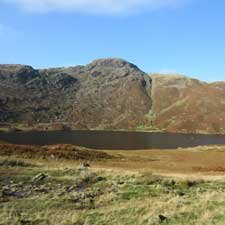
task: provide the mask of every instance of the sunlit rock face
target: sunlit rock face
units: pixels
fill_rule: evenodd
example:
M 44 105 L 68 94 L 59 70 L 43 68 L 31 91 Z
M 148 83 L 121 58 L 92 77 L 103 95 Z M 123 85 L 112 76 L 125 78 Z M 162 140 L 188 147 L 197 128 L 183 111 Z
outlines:
M 33 124 L 42 123 L 69 123 L 75 129 L 117 129 L 129 130 L 185 132 L 218 133 L 225 133 L 225 82 L 219 82 L 210 84 L 179 75 L 146 74 L 133 64 L 121 59 L 112 58 L 96 60 L 85 66 L 65 67 L 36 70 L 29 66 L 19 65 L 0 65 L 0 122 L 13 123 Z
M 151 91 L 151 78 L 134 65 L 123 60 L 119 59 L 99 59 L 86 66 L 81 66 L 65 68 L 56 68 L 41 70 L 35 70 L 31 67 L 19 65 L 4 65 L 0 66 L 0 78 L 2 90 L 0 94 L 1 111 L 0 118 L 1 122 L 35 123 L 62 122 L 69 122 L 75 124 L 76 128 L 97 129 L 124 129 L 133 128 L 148 121 L 143 116 L 148 113 L 151 107 L 151 99 L 149 94 Z

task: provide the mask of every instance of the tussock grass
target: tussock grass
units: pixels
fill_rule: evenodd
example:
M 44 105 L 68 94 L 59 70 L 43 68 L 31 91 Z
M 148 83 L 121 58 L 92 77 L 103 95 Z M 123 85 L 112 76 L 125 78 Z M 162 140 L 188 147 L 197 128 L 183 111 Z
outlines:
M 23 161 L 21 160 L 10 160 L 6 159 L 4 160 L 0 160 L 0 167 L 4 167 L 2 166 L 7 167 L 31 167 L 35 166 L 31 164 Z
M 117 225 L 158 225 L 162 224 L 177 225 L 186 224 L 191 225 L 202 224 L 206 225 L 217 224 L 225 225 L 225 178 L 217 179 L 202 179 L 198 176 L 194 177 L 181 177 L 156 175 L 150 172 L 141 172 L 137 173 L 129 172 L 115 172 L 112 170 L 103 171 L 96 168 L 83 168 L 82 170 L 76 165 L 66 168 L 66 160 L 63 167 L 56 164 L 52 164 L 48 161 L 42 161 L 41 165 L 37 160 L 38 167 L 33 167 L 34 159 L 30 160 L 32 162 L 29 166 L 29 161 L 19 163 L 8 158 L 0 169 L 0 225 L 28 224 L 41 225 Z M 48 174 L 46 178 L 38 182 L 33 183 L 32 178 L 41 173 Z M 5 162 L 2 157 L 1 162 Z

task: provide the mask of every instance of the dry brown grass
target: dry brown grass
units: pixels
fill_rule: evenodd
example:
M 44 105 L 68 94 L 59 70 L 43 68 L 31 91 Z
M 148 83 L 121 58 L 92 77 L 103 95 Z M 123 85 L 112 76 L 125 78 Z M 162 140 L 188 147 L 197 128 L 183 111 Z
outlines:
M 70 145 L 57 145 L 40 147 L 15 145 L 0 144 L 0 155 L 5 156 L 15 156 L 23 158 L 36 158 L 40 160 L 47 158 L 52 164 L 73 165 L 78 160 L 83 160 L 92 161 L 92 165 L 98 169 L 118 171 L 122 171 L 143 172 L 148 171 L 160 174 L 196 174 L 198 173 L 206 175 L 221 175 L 225 174 L 225 146 L 210 146 L 190 148 L 185 149 L 167 150 L 114 150 L 96 151 Z
M 96 199 L 96 207 L 80 210 L 78 209 L 74 210 L 74 206 L 65 202 L 54 194 L 34 196 L 30 198 L 17 200 L 6 203 L 0 203 L 0 224 L 16 225 L 28 220 L 28 224 L 71 225 L 97 225 L 101 224 L 114 225 L 155 225 L 160 224 L 159 215 L 164 215 L 167 219 L 163 224 L 175 225 L 188 224 L 203 224 L 205 225 L 218 224 L 224 225 L 225 218 L 223 215 L 225 208 L 224 176 L 204 176 L 197 174 L 186 174 L 184 175 L 172 174 L 165 176 L 159 176 L 148 171 L 142 172 L 135 170 L 123 169 L 123 174 L 121 171 L 110 169 L 104 170 L 98 166 L 91 165 L 90 171 L 99 174 L 107 179 L 98 185 L 104 193 Z M 64 181 L 74 182 L 70 173 L 67 176 L 66 171 L 76 171 L 77 164 L 72 164 L 72 161 L 58 161 L 60 162 L 32 159 L 26 159 L 25 162 L 38 165 L 39 166 L 32 169 L 35 171 L 48 171 L 62 186 Z M 8 168 L 7 170 L 0 168 L 2 176 L 7 173 L 11 176 L 22 176 L 30 173 L 31 169 L 24 169 Z M 9 157 L 8 160 L 13 160 L 13 157 Z M 62 171 L 65 175 L 61 177 Z M 6 157 L 1 157 L 1 161 Z M 95 186 L 89 188 L 95 189 Z
M 126 151 L 118 150 L 120 151 L 110 151 L 112 150 L 104 151 L 112 155 L 119 155 L 123 157 L 119 160 L 108 161 L 105 163 L 98 163 L 99 167 L 109 168 L 113 169 L 114 168 L 121 170 L 140 171 L 149 171 L 166 174 L 170 173 L 174 173 L 189 174 L 201 172 L 206 174 L 217 175 L 224 174 L 225 170 L 225 146 L 214 146 L 209 147 L 200 147 L 187 149 L 165 150 L 148 150 Z
M 223 225 L 225 222 L 224 209 L 225 211 L 225 188 L 224 171 L 216 171 L 213 169 L 209 171 L 199 171 L 193 170 L 194 166 L 213 168 L 212 166 L 222 166 L 225 161 L 225 153 L 222 149 L 210 151 L 205 148 L 204 151 L 195 148 L 193 149 L 185 150 L 119 151 L 106 151 L 109 155 L 118 156 L 108 160 L 92 160 L 91 165 L 90 172 L 106 178 L 102 182 L 92 184 L 87 188 L 93 191 L 100 187 L 102 194 L 96 198 L 95 207 L 80 209 L 74 208 L 76 203 L 69 203 L 56 194 L 57 188 L 48 194 L 41 194 L 23 199 L 16 199 L 9 202 L 0 203 L 0 225 L 16 225 L 28 220 L 28 224 L 71 225 L 155 225 L 159 224 L 180 225 L 186 224 L 191 225 L 202 224 L 207 225 L 216 224 Z M 50 178 L 62 185 L 72 185 L 76 181 L 75 176 L 78 166 L 81 161 L 62 159 L 58 160 L 50 159 L 39 159 L 35 158 L 25 159 L 13 155 L 6 157 L 4 156 L 0 157 L 0 161 L 6 159 L 9 161 L 19 160 L 37 166 L 32 168 L 20 167 L 4 166 L 0 168 L 0 175 L 2 182 L 14 179 L 19 182 L 31 174 L 35 174 L 42 172 L 50 174 Z M 163 215 L 167 218 L 165 222 L 160 222 L 159 215 Z

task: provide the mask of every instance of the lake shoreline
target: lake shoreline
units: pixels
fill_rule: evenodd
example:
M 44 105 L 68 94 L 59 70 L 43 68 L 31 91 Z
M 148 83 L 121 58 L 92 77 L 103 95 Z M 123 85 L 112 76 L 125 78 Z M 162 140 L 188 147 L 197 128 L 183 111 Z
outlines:
M 102 150 L 106 149 L 113 150 L 125 150 L 152 149 L 172 149 L 193 147 L 197 146 L 218 145 L 225 145 L 225 135 L 218 135 L 214 134 L 210 135 L 206 134 L 195 134 L 173 133 L 149 132 L 141 132 L 119 131 L 90 131 L 79 130 L 75 131 L 28 131 L 6 132 L 0 132 L 0 141 L 16 144 L 31 145 L 37 145 L 41 146 L 45 145 L 62 144 L 69 144 L 81 146 L 89 148 Z

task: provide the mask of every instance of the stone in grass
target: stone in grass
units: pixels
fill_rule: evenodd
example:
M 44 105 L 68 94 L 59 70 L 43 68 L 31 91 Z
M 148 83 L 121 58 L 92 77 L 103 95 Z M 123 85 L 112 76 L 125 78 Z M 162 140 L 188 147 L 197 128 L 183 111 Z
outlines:
M 185 195 L 185 192 L 181 191 L 178 191 L 178 195 L 182 197 L 183 196 Z
M 101 176 L 97 176 L 99 177 L 96 177 L 96 182 L 106 181 L 106 178 Z
M 173 186 L 177 183 L 176 182 L 175 180 L 171 180 L 170 184 Z
M 20 224 L 23 225 L 28 225 L 32 223 L 32 221 L 30 220 L 22 219 L 21 221 L 20 219 Z
M 90 164 L 86 162 L 82 164 L 84 165 L 82 166 L 86 167 L 90 167 Z
M 41 173 L 37 175 L 32 179 L 32 182 L 37 182 L 42 181 L 48 177 L 48 175 L 43 173 Z
M 99 194 L 94 192 L 88 191 L 87 192 L 79 193 L 77 192 L 72 195 L 69 200 L 74 203 L 75 203 L 76 208 L 79 209 L 89 209 L 94 208 L 95 198 L 95 197 Z
M 81 163 L 78 167 L 78 170 L 85 170 L 85 169 L 90 167 L 90 164 L 86 162 L 83 162 L 85 163 Z
M 167 217 L 161 214 L 157 217 L 159 217 L 160 222 L 165 222 L 163 221 L 167 220 Z

